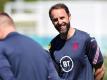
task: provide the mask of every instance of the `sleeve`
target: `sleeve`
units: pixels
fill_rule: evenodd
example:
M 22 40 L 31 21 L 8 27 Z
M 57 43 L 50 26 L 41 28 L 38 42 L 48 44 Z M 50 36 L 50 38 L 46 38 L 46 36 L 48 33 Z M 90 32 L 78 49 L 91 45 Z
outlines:
M 0 80 L 16 80 L 14 77 L 14 76 L 10 68 L 10 65 L 5 55 L 4 55 L 2 50 L 0 46 Z
M 101 67 L 103 63 L 103 57 L 99 47 L 95 38 L 91 37 L 86 41 L 86 53 L 90 62 L 95 69 L 96 67 L 96 69 Z

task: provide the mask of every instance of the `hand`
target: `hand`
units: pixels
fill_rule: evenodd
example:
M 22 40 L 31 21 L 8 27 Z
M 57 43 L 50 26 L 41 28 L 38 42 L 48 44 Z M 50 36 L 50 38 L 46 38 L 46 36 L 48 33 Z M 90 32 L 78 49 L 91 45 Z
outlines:
M 95 75 L 94 73 L 95 77 L 95 80 L 103 80 L 104 75 L 105 73 L 105 69 L 103 64 L 101 67 L 102 68 L 99 68 L 95 70 Z

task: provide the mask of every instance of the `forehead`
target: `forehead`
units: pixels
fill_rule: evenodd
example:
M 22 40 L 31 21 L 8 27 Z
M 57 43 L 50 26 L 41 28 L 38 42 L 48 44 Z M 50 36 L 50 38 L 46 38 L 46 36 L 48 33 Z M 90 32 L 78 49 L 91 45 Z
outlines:
M 54 17 L 64 16 L 68 16 L 65 10 L 63 9 L 53 9 L 51 12 L 51 16 Z

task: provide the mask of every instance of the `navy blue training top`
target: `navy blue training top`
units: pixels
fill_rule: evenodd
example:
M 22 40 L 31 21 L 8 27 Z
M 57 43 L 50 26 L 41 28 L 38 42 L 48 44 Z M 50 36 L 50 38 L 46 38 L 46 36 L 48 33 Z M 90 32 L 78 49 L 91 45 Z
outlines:
M 51 42 L 51 45 L 49 51 L 50 49 L 50 54 L 54 62 L 56 68 L 58 72 L 60 77 L 66 80 L 94 80 L 93 69 L 94 68 L 102 67 L 101 66 L 103 63 L 103 58 L 100 50 L 95 39 L 96 38 L 91 38 L 87 33 L 76 29 L 75 33 L 74 34 L 70 39 L 66 40 L 62 40 L 59 35 L 54 38 Z
M 5 39 L 1 40 L 0 41 L 0 79 L 3 80 L 49 80 L 47 79 L 55 80 L 59 80 L 58 76 L 54 68 L 50 58 L 48 54 L 41 48 L 41 46 L 31 39 L 27 37 L 16 32 L 13 32 L 9 34 Z

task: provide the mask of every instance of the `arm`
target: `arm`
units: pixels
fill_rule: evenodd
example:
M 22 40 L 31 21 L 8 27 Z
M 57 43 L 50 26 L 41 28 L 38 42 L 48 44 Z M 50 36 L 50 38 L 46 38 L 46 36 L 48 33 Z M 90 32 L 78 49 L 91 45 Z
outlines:
M 103 80 L 104 75 L 105 73 L 105 69 L 104 64 L 101 66 L 102 67 L 95 70 L 95 75 L 94 73 L 95 77 L 95 80 Z
M 5 55 L 4 54 L 4 53 L 1 47 L 0 48 L 0 79 L 3 80 L 16 80 L 14 77 L 14 76 L 10 68 L 11 67 Z
M 86 47 L 87 46 L 86 48 L 88 49 L 86 49 L 87 55 L 91 64 L 95 71 L 94 73 L 95 77 L 95 80 L 102 80 L 104 76 L 104 72 L 105 74 L 104 70 L 103 59 L 103 57 L 101 53 L 100 48 L 99 48 L 97 43 L 95 39 L 96 38 L 91 38 L 89 39 L 88 39 Z

